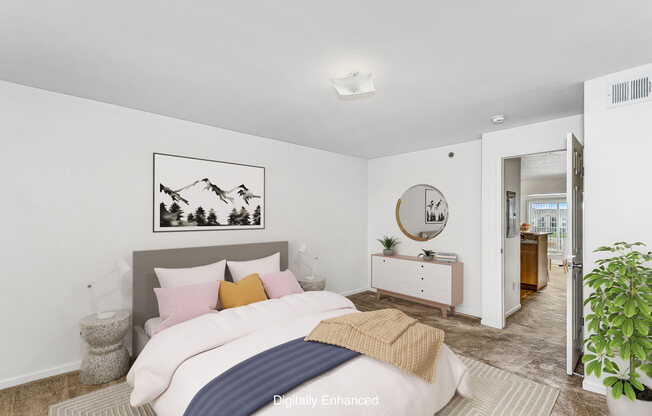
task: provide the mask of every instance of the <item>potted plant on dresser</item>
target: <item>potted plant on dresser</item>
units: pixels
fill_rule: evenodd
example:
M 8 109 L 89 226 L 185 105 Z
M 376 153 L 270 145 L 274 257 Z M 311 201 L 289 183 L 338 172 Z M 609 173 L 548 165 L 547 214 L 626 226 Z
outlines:
M 422 249 L 422 253 L 418 254 L 418 257 L 423 257 L 424 261 L 433 261 L 435 257 L 435 251 L 432 250 Z
M 652 332 L 650 328 L 652 321 L 651 307 L 652 303 L 652 270 L 645 265 L 652 260 L 652 252 L 642 253 L 637 250 L 637 246 L 644 246 L 644 243 L 632 243 L 619 242 L 611 246 L 600 247 L 594 251 L 608 253 L 610 257 L 598 260 L 598 267 L 584 277 L 584 284 L 594 290 L 584 302 L 589 305 L 593 313 L 586 316 L 587 328 L 592 334 L 585 340 L 587 353 L 582 358 L 585 368 L 586 375 L 604 376 L 603 384 L 607 387 L 607 404 L 612 415 L 619 416 L 652 415 L 652 389 L 640 382 L 641 372 L 652 378 Z
M 394 248 L 401 242 L 395 237 L 384 236 L 382 237 L 384 238 L 376 240 L 380 242 L 384 249 L 383 250 L 383 254 L 386 256 L 392 256 L 394 253 Z

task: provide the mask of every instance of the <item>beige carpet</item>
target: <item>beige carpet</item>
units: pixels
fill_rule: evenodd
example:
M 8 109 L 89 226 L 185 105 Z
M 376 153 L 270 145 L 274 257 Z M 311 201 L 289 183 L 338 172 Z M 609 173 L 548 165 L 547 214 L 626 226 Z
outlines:
M 529 416 L 549 416 L 559 393 L 557 389 L 539 383 L 524 379 L 506 371 L 487 365 L 466 357 L 460 357 L 470 370 L 475 398 L 471 400 L 465 399 L 457 394 L 453 399 L 437 416 L 457 415 L 462 416 Z M 50 406 L 49 416 L 155 416 L 153 409 L 148 405 L 135 409 L 129 405 L 130 386 L 125 382 L 82 396 Z
M 521 301 L 522 308 L 507 318 L 507 327 L 501 330 L 482 325 L 480 319 L 467 316 L 460 313 L 443 318 L 438 309 L 405 300 L 390 297 L 376 298 L 376 293 L 368 291 L 349 296 L 359 310 L 366 311 L 390 308 L 396 308 L 426 324 L 442 329 L 445 333 L 445 343 L 459 356 L 469 357 L 520 376 L 559 389 L 559 394 L 550 416 L 609 416 L 605 396 L 582 389 L 582 377 L 567 376 L 566 371 L 566 279 L 562 268 L 555 266 L 551 275 L 551 281 L 546 287 Z

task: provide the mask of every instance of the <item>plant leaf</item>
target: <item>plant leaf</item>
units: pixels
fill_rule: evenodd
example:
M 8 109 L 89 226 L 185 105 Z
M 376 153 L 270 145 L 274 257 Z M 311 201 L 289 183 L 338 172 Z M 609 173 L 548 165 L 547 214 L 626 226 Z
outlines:
M 617 315 L 612 322 L 613 325 L 617 327 L 621 327 L 624 322 L 626 318 L 624 315 Z
M 616 383 L 619 379 L 618 377 L 614 376 L 609 376 L 611 377 L 607 377 L 603 380 L 603 384 L 608 387 L 611 386 Z
M 634 323 L 637 330 L 640 334 L 645 336 L 648 335 L 649 331 L 649 325 L 648 325 L 640 319 L 636 318 L 634 318 Z
M 624 310 L 625 316 L 630 317 L 634 315 L 636 308 L 635 302 L 631 299 L 627 300 L 627 301 L 624 306 Z
M 596 357 L 596 355 L 590 354 L 584 354 L 582 358 L 582 363 L 586 363 L 586 362 L 594 360 Z
M 642 364 L 640 368 L 647 376 L 652 378 L 652 365 L 650 364 Z
M 622 294 L 616 298 L 614 302 L 614 305 L 619 306 L 621 306 L 625 304 L 625 303 L 629 298 L 627 294 Z
M 636 401 L 636 398 L 635 393 L 629 381 L 624 381 L 623 384 L 625 395 L 632 401 Z
M 630 344 L 627 342 L 623 344 L 620 349 L 620 358 L 624 360 L 628 360 L 630 356 Z
M 632 386 L 634 386 L 637 390 L 642 391 L 644 390 L 644 387 L 642 383 L 637 380 L 631 377 L 629 381 Z
M 646 353 L 642 346 L 638 343 L 634 341 L 633 343 L 632 341 L 632 351 L 636 357 L 640 359 L 641 360 L 645 360 L 646 358 Z
M 622 394 L 623 386 L 622 380 L 617 381 L 612 387 L 612 391 L 611 391 L 613 399 L 618 399 L 620 398 Z
M 627 318 L 624 322 L 621 328 L 623 332 L 623 333 L 626 337 L 630 337 L 633 334 L 634 326 L 633 320 L 631 318 Z

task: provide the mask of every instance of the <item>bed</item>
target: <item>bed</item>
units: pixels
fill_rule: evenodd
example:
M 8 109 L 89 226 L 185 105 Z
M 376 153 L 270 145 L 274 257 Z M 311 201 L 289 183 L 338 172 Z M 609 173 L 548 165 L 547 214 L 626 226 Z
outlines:
M 169 328 L 150 338 L 144 328 L 146 321 L 159 315 L 153 288 L 158 286 L 153 267 L 179 268 L 203 265 L 223 260 L 252 260 L 279 252 L 282 271 L 288 267 L 288 242 L 265 243 L 134 252 L 133 314 L 134 318 L 134 355 L 138 357 L 128 376 L 128 381 L 134 388 L 131 398 L 132 406 L 150 403 L 159 416 L 181 416 L 198 392 L 217 376 L 253 356 L 294 339 L 306 336 L 321 320 L 357 312 L 352 302 L 343 296 L 328 291 L 294 294 L 201 316 Z M 467 397 L 471 396 L 470 376 L 465 366 L 445 344 L 440 351 L 433 383 L 427 383 L 389 364 L 364 355 L 360 355 L 300 385 L 256 411 L 257 415 L 295 414 L 338 415 L 395 415 L 402 414 L 431 416 L 447 404 L 457 392 Z

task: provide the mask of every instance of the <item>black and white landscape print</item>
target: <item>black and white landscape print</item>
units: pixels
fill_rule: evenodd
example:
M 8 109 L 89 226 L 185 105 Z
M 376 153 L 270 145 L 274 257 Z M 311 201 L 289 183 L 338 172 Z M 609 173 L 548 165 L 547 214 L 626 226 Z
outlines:
M 154 153 L 154 231 L 224 230 L 235 229 L 264 229 L 264 198 L 265 170 L 260 167 Z
M 434 189 L 426 189 L 425 190 L 425 224 L 445 224 L 448 216 L 448 205 L 446 200 L 438 190 Z

